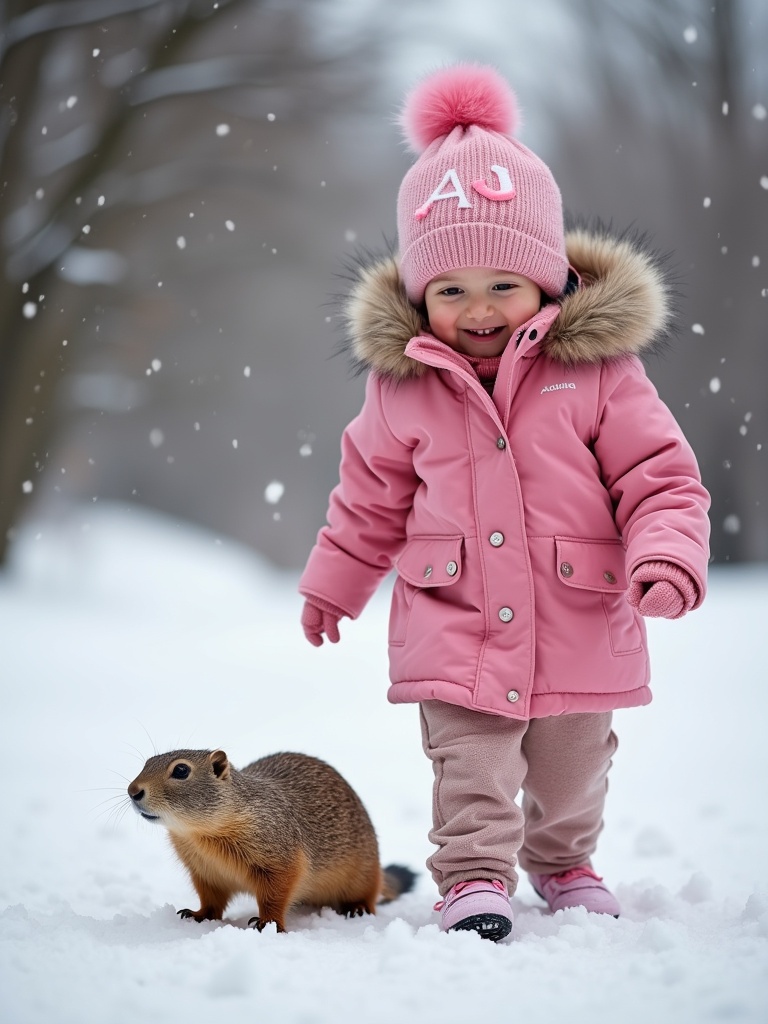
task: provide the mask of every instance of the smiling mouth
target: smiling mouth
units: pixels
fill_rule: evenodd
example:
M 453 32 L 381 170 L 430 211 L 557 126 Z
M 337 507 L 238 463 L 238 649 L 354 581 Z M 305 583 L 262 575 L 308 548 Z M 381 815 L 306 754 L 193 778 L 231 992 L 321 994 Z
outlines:
M 489 339 L 498 336 L 502 331 L 504 327 L 491 327 L 493 328 L 479 329 L 464 329 L 465 332 L 475 338 L 482 339 Z
M 143 811 L 139 811 L 141 817 L 149 821 L 155 821 L 159 820 L 159 816 L 149 814 Z

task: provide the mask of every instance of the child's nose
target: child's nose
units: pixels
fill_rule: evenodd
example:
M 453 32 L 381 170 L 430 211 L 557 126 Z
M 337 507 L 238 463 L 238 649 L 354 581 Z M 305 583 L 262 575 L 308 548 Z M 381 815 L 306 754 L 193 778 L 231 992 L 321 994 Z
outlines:
M 471 301 L 467 309 L 467 313 L 470 318 L 476 320 L 481 320 L 485 319 L 493 314 L 493 310 L 492 305 L 489 300 L 484 298 Z

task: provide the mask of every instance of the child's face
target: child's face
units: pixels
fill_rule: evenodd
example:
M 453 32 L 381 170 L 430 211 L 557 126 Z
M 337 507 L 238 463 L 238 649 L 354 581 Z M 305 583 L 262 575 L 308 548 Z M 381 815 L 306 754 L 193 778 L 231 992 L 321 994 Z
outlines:
M 442 274 L 430 281 L 425 292 L 425 301 L 431 333 L 455 350 L 473 356 L 492 357 L 500 355 L 516 330 L 538 312 L 541 306 L 541 293 L 538 285 L 526 278 L 512 273 L 485 268 L 463 268 Z

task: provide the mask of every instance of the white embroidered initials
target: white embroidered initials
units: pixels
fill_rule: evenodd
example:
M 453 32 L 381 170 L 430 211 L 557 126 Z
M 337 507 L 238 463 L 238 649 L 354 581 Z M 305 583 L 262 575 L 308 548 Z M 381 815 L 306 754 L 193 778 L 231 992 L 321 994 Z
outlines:
M 420 220 L 426 217 L 433 203 L 437 201 L 452 198 L 459 198 L 459 208 L 469 208 L 471 205 L 468 200 L 459 180 L 456 170 L 452 168 L 447 171 L 438 186 L 423 206 L 416 210 L 415 215 L 416 220 Z M 442 189 L 449 183 L 453 185 L 455 191 L 442 193 Z
M 455 198 L 459 200 L 458 208 L 470 208 L 471 204 L 462 186 L 455 168 L 450 168 L 445 174 L 437 187 L 424 204 L 415 211 L 415 219 L 422 220 L 427 216 L 434 203 L 440 200 Z M 499 165 L 492 165 L 491 170 L 498 179 L 500 188 L 496 190 L 492 189 L 481 179 L 472 180 L 471 186 L 477 193 L 487 199 L 494 201 L 502 201 L 514 199 L 517 194 L 508 169 Z M 443 191 L 449 184 L 453 186 L 453 191 Z

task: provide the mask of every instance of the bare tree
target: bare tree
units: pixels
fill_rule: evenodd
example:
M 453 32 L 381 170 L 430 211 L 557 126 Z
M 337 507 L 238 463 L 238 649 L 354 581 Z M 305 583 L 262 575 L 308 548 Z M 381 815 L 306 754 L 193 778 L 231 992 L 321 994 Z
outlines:
M 326 54 L 316 47 L 306 25 L 307 7 L 299 0 L 277 5 L 261 0 L 60 0 L 33 4 L 17 0 L 2 7 L 0 159 L 0 248 L 0 564 L 4 560 L 13 528 L 47 471 L 61 421 L 61 383 L 83 364 L 83 339 L 116 345 L 119 331 L 95 338 L 117 303 L 139 310 L 147 304 L 147 276 L 141 269 L 152 260 L 152 240 L 145 230 L 147 221 L 202 190 L 249 189 L 263 209 L 262 222 L 268 225 L 281 183 L 260 153 L 265 147 L 255 138 L 249 149 L 226 148 L 227 125 L 221 125 L 218 138 L 200 124 L 200 111 L 222 94 L 251 114 L 254 94 L 281 103 L 295 134 L 323 115 L 334 102 L 352 101 L 360 83 L 347 70 L 349 53 Z M 356 67 L 370 57 L 372 48 L 356 45 Z M 281 128 L 262 121 L 261 133 L 279 137 Z M 227 258 L 242 260 L 242 246 Z M 314 86 L 322 73 L 323 90 Z
M 765 6 L 748 0 L 679 0 L 665 5 L 645 0 L 630 4 L 617 0 L 583 0 L 579 13 L 598 102 L 585 113 L 559 119 L 562 150 L 557 161 L 578 208 L 597 211 L 607 218 L 648 228 L 658 247 L 672 251 L 679 292 L 680 335 L 661 362 L 652 361 L 649 371 L 694 444 L 713 498 L 713 555 L 718 562 L 768 558 L 768 473 L 765 468 L 768 415 L 764 383 L 768 376 L 768 350 L 765 345 L 764 247 L 768 225 L 765 168 L 765 80 L 760 78 L 760 40 L 768 29 Z

